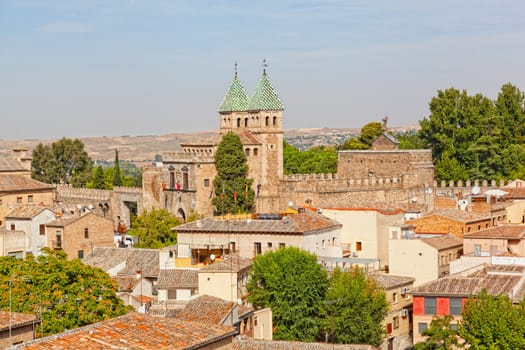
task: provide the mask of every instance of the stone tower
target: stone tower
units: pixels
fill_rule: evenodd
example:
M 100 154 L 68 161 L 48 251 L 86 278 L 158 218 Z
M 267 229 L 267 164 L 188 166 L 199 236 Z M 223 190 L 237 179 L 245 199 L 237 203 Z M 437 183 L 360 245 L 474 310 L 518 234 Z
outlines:
M 239 80 L 236 72 L 233 80 L 219 108 L 220 120 L 220 135 L 232 131 L 240 136 L 248 162 L 249 170 L 248 176 L 254 179 L 254 190 L 256 194 L 256 211 L 261 212 L 275 212 L 279 210 L 278 190 L 279 181 L 283 178 L 283 113 L 284 107 L 276 91 L 273 87 L 264 68 L 263 73 L 250 99 Z

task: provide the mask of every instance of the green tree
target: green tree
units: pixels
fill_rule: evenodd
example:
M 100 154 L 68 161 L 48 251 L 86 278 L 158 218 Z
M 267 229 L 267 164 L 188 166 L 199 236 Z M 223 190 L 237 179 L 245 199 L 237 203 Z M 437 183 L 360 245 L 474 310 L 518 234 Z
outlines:
M 405 132 L 401 132 L 394 135 L 399 142 L 398 149 L 402 149 L 406 150 L 411 149 L 424 149 L 425 145 L 424 141 L 420 139 L 417 130 L 410 130 Z
M 363 270 L 355 266 L 350 272 L 344 272 L 339 269 L 335 270 L 330 277 L 328 290 L 325 298 L 322 323 L 324 332 L 330 342 L 341 343 L 364 343 L 377 346 L 381 343 L 385 330 L 381 323 L 387 314 L 389 305 L 383 288 L 374 280 L 367 277 Z
M 374 140 L 378 138 L 382 133 L 382 124 L 378 122 L 372 122 L 363 126 L 360 133 L 359 137 L 353 137 L 339 145 L 338 149 L 343 150 L 364 150 L 370 148 Z
M 49 146 L 41 143 L 34 150 L 32 156 L 32 177 L 37 180 L 49 183 L 57 184 L 61 183 L 66 184 L 71 184 L 76 187 L 84 186 L 90 177 L 93 164 L 87 153 L 84 149 L 84 145 L 81 140 L 62 138 L 61 140 L 54 142 Z
M 224 135 L 217 149 L 215 156 L 215 161 L 217 172 L 217 176 L 213 179 L 214 191 L 216 195 L 212 200 L 212 204 L 216 207 L 216 212 L 220 214 L 230 213 L 245 212 L 251 211 L 254 202 L 255 194 L 252 188 L 253 179 L 247 178 L 248 170 L 248 165 L 246 157 L 240 137 L 234 133 L 230 132 Z
M 305 341 L 313 341 L 319 336 L 319 323 L 318 316 L 322 309 L 323 300 L 328 286 L 327 274 L 317 262 L 316 256 L 307 252 L 294 247 L 286 247 L 257 256 L 253 263 L 247 286 L 249 293 L 249 301 L 256 307 L 271 307 L 273 316 L 273 323 L 275 327 L 274 339 Z
M 120 164 L 118 154 L 118 150 L 115 150 L 115 157 L 113 173 L 112 185 L 115 186 L 122 186 L 122 180 L 120 168 Z
M 88 188 L 99 189 L 106 189 L 106 187 L 103 168 L 99 165 L 99 166 L 95 167 L 93 171 L 92 176 L 90 180 L 87 185 Z
M 175 232 L 172 231 L 172 228 L 183 223 L 183 221 L 169 213 L 168 209 L 153 209 L 149 211 L 145 210 L 135 218 L 132 227 L 128 232 L 128 234 L 139 238 L 139 243 L 135 245 L 135 247 L 144 248 L 159 248 L 176 244 L 177 240 L 177 236 Z
M 460 344 L 458 337 L 458 332 L 451 327 L 451 322 L 454 318 L 450 315 L 446 315 L 442 317 L 434 316 L 429 327 L 423 331 L 422 335 L 427 337 L 426 341 L 415 344 L 414 350 L 453 350 L 458 348 Z
M 78 259 L 68 260 L 63 252 L 58 252 L 44 248 L 44 254 L 38 257 L 29 256 L 23 260 L 16 260 L 11 257 L 0 257 L 0 308 L 20 312 L 41 314 L 42 322 L 36 329 L 39 335 L 48 335 L 90 324 L 127 313 L 130 309 L 116 295 L 117 287 L 114 281 L 103 270 L 85 265 Z
M 504 350 L 525 349 L 525 306 L 523 302 L 518 306 L 515 306 L 510 298 L 504 295 L 497 296 L 489 295 L 485 289 L 481 293 L 476 296 L 469 298 L 465 304 L 462 316 L 463 316 L 458 328 L 459 334 L 465 341 L 469 349 L 476 350 L 500 349 Z
M 321 173 L 335 173 L 337 170 L 337 151 L 335 147 L 319 146 L 313 147 L 305 151 L 302 151 L 284 141 L 283 143 L 284 149 L 283 148 L 284 171 L 285 174 L 298 174 Z
M 502 86 L 495 103 L 497 115 L 502 117 L 503 131 L 503 140 L 508 143 L 501 145 L 505 147 L 512 143 L 521 144 L 525 143 L 525 97 L 524 93 L 510 83 L 507 83 Z

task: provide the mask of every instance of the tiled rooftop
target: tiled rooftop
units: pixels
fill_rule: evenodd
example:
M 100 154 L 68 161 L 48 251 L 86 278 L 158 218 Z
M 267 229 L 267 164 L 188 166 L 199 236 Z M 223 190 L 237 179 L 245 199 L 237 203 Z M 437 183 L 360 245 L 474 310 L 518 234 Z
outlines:
M 55 335 L 39 339 L 17 346 L 16 349 L 31 349 L 76 350 L 127 349 L 131 350 L 150 349 L 195 349 L 200 344 L 212 343 L 221 339 L 232 337 L 235 333 L 234 328 L 213 324 L 205 324 L 182 321 L 175 318 L 158 318 L 137 313 L 132 313 L 104 321 L 88 326 L 68 331 Z
M 428 214 L 428 216 L 437 215 L 441 216 L 455 220 L 467 223 L 468 222 L 473 222 L 485 220 L 490 220 L 490 216 L 483 214 L 456 209 L 438 209 L 440 210 L 435 210 Z
M 243 258 L 236 255 L 232 256 L 234 257 L 229 256 L 225 256 L 221 261 L 214 262 L 204 267 L 199 271 L 206 272 L 238 272 L 250 267 L 254 261 L 251 259 Z
M 508 225 L 504 226 L 500 226 L 494 227 L 471 233 L 464 234 L 464 238 L 492 238 L 523 239 L 525 236 L 525 225 Z
M 296 214 L 286 216 L 282 219 L 274 220 L 250 219 L 246 220 L 216 220 L 208 218 L 196 221 L 175 227 L 173 230 L 177 232 L 189 233 L 194 232 L 219 233 L 228 232 L 262 234 L 260 233 L 288 234 L 306 234 L 329 229 L 336 229 L 342 227 L 339 223 L 316 213 L 307 212 Z
M 450 249 L 456 247 L 461 247 L 463 244 L 462 240 L 452 235 L 448 234 L 447 235 L 443 235 L 426 238 L 422 238 L 421 241 L 440 251 L 441 250 Z
M 462 276 L 456 275 L 442 278 L 423 284 L 409 291 L 409 293 L 415 295 L 450 296 L 464 297 L 472 295 L 477 295 L 485 288 L 489 294 L 496 295 L 506 295 L 512 298 L 515 302 L 523 299 L 525 291 L 522 277 L 525 272 L 525 266 L 509 265 L 489 265 L 466 276 Z
M 261 145 L 262 143 L 256 136 L 247 130 L 240 130 L 242 131 L 238 134 L 241 140 L 241 143 L 244 145 Z
M 30 191 L 41 190 L 54 190 L 55 186 L 43 183 L 44 182 L 37 181 L 23 175 L 16 175 L 0 175 L 0 192 L 13 192 L 26 190 Z
M 399 276 L 380 273 L 373 273 L 369 275 L 369 276 L 377 281 L 383 288 L 387 290 L 412 284 L 415 280 L 414 278 L 405 276 Z
M 33 314 L 27 314 L 23 313 L 11 312 L 11 318 L 9 315 L 10 313 L 7 311 L 0 311 L 0 332 L 7 330 L 11 324 L 11 327 L 19 327 L 37 322 L 37 317 Z
M 44 206 L 36 205 L 25 205 L 21 206 L 16 206 L 6 215 L 6 219 L 32 219 L 43 211 L 47 209 L 49 209 Z
M 217 112 L 246 111 L 249 103 L 249 98 L 247 93 L 245 89 L 242 85 L 236 74 L 235 73 L 234 79 L 225 95 L 221 104 Z
M 178 313 L 176 317 L 180 320 L 185 321 L 197 322 L 205 324 L 220 324 L 231 312 L 236 303 L 231 302 L 215 297 L 206 295 L 202 295 L 188 303 L 181 312 Z
M 247 110 L 253 111 L 272 110 L 284 110 L 284 106 L 279 97 L 268 78 L 266 72 L 264 72 L 250 100 Z
M 27 170 L 21 162 L 17 159 L 12 157 L 0 156 L 0 172 L 11 172 L 18 171 L 16 172 L 23 171 L 27 171 Z
M 121 270 L 116 272 L 116 274 L 127 275 L 135 275 L 137 271 L 142 269 L 143 276 L 156 278 L 159 273 L 159 250 L 155 249 L 121 248 L 95 247 L 92 254 L 90 254 L 83 259 L 83 262 L 88 265 L 101 268 L 105 271 L 108 271 L 120 265 L 124 266 Z
M 259 340 L 244 336 L 240 337 L 235 337 L 232 350 L 376 350 L 377 348 L 370 345 L 358 344 L 338 344 L 316 343 L 297 342 L 287 341 L 281 341 Z
M 164 269 L 160 270 L 157 285 L 158 289 L 175 288 L 183 288 L 198 289 L 198 269 L 188 269 L 178 268 L 176 269 Z

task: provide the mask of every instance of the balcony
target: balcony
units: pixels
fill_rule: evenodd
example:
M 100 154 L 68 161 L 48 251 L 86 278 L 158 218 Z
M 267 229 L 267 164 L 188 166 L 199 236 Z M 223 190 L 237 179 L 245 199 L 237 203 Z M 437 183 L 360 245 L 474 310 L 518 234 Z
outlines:
M 63 249 L 62 245 L 62 241 L 52 240 L 51 242 L 51 246 L 52 248 L 57 250 L 61 250 Z

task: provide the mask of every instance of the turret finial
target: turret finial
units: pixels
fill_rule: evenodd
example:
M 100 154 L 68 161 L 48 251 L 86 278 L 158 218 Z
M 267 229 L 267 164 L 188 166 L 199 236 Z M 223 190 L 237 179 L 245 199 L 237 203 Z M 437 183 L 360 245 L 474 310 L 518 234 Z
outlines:
M 263 65 L 262 63 L 263 69 L 263 74 L 266 75 L 266 67 L 268 66 L 266 62 L 266 60 L 267 59 L 263 58 Z
M 235 78 L 237 78 L 237 69 L 238 65 L 236 60 L 235 62 L 234 67 L 235 74 Z

